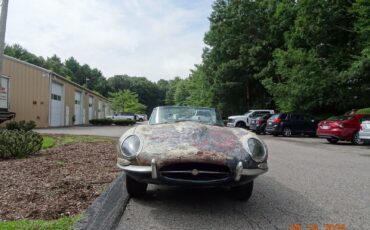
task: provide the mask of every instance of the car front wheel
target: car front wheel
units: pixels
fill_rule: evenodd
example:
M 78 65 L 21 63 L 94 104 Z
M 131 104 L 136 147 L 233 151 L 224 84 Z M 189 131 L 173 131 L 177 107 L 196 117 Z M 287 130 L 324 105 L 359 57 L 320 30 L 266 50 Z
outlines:
M 142 183 L 137 181 L 130 177 L 126 175 L 126 187 L 127 191 L 131 197 L 136 198 L 142 197 L 145 195 L 147 187 L 147 185 L 146 183 Z
M 234 199 L 246 201 L 251 197 L 253 190 L 253 181 L 252 181 L 248 183 L 243 185 L 232 187 L 230 188 L 231 194 Z
M 286 126 L 283 130 L 283 136 L 288 137 L 290 137 L 292 134 L 291 129 L 287 127 Z
M 332 144 L 334 144 L 338 143 L 339 140 L 335 138 L 327 138 L 327 141 Z
M 237 122 L 236 127 L 242 128 L 246 128 L 246 124 L 245 123 L 240 121 L 241 122 Z

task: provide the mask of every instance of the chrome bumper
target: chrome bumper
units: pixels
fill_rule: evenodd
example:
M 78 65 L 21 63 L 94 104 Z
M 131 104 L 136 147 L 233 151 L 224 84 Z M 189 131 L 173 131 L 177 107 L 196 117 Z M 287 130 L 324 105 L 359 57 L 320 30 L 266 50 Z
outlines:
M 267 163 L 261 163 L 258 165 L 258 169 L 244 169 L 241 161 L 237 164 L 235 171 L 235 175 L 234 179 L 235 181 L 239 181 L 242 176 L 257 176 L 267 172 L 268 168 Z M 139 166 L 133 165 L 123 166 L 119 164 L 117 164 L 117 166 L 125 171 L 137 173 L 144 173 L 151 174 L 152 179 L 157 179 L 158 177 L 158 173 L 156 165 L 155 159 L 152 159 L 151 164 L 151 166 Z
M 226 126 L 229 127 L 235 127 L 235 124 L 233 123 L 227 123 Z

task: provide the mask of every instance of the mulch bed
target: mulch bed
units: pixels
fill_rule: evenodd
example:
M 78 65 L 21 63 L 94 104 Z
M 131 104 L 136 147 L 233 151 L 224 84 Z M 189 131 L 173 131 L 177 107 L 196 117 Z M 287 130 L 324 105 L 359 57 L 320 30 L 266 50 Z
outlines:
M 0 220 L 31 219 L 54 219 L 64 216 L 79 214 L 83 211 L 91 204 L 116 176 L 119 171 L 116 167 L 116 150 L 113 142 L 102 142 L 100 143 L 79 143 L 57 147 L 43 151 L 29 158 L 8 160 L 0 161 Z

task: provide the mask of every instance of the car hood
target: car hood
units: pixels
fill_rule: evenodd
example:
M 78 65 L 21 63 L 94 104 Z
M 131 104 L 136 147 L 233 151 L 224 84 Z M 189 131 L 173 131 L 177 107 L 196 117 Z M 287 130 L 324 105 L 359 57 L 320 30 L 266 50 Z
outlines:
M 222 127 L 207 125 L 195 122 L 177 122 L 179 123 L 168 124 L 146 125 L 141 125 L 136 128 L 134 133 L 142 139 L 143 145 L 141 152 L 138 154 L 137 159 L 139 165 L 149 165 L 153 158 L 159 167 L 173 163 L 190 162 L 204 162 L 222 165 L 233 165 L 241 160 L 246 160 L 249 156 L 243 145 L 249 137 L 253 135 L 250 132 L 240 129 Z

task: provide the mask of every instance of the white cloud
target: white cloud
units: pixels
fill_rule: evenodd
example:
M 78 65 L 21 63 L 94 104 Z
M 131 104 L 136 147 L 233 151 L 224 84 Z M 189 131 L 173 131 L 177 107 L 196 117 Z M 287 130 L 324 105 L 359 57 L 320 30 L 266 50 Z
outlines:
M 201 57 L 204 33 L 208 30 L 209 23 L 207 18 L 211 11 L 212 0 L 191 1 L 185 0 L 111 0 L 107 1 L 101 0 L 80 0 L 76 1 L 66 0 L 15 0 L 9 2 L 6 42 L 10 44 L 18 43 L 32 52 L 45 57 L 56 54 L 63 59 L 73 56 L 82 63 L 86 63 L 101 70 L 107 76 L 118 74 L 125 74 L 139 76 L 145 76 L 155 81 L 161 78 L 169 79 L 178 76 L 186 77 L 193 66 L 201 62 Z

